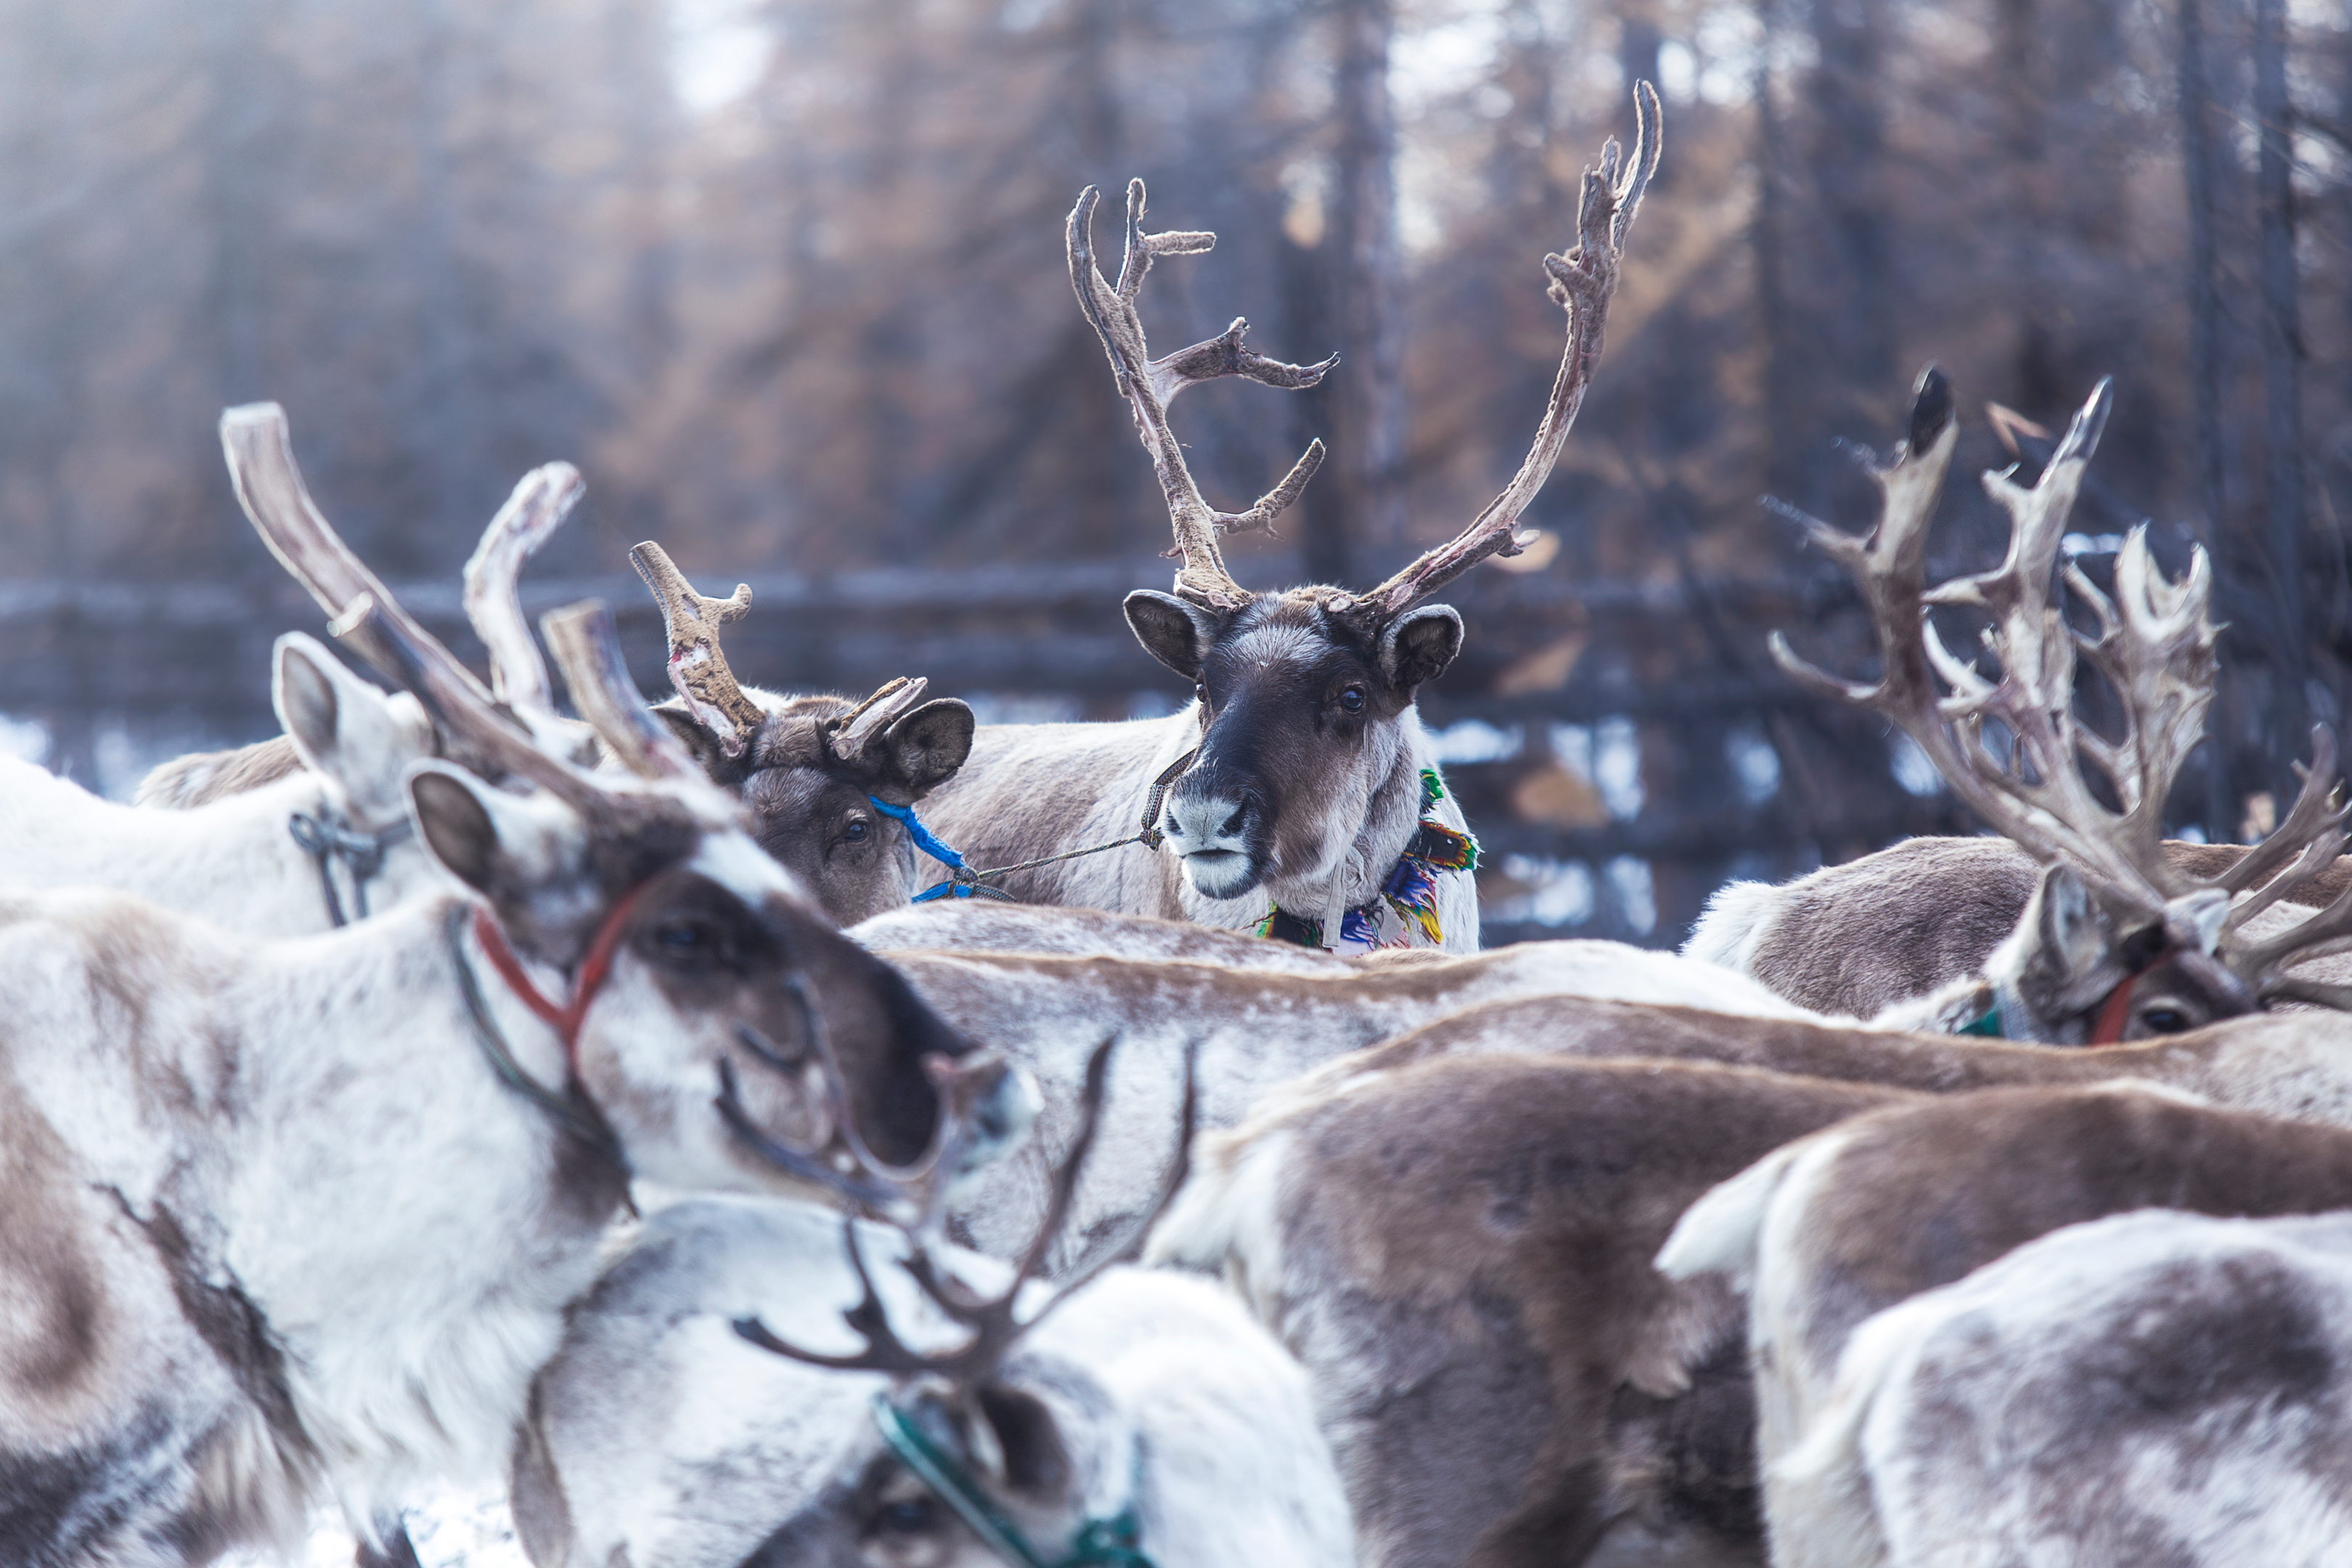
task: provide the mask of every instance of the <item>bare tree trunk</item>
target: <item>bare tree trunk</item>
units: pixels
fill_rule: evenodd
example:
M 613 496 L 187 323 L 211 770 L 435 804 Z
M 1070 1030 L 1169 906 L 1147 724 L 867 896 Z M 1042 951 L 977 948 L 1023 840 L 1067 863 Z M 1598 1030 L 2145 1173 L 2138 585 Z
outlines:
M 1350 577 L 1352 544 L 1390 547 L 1405 537 L 1405 410 L 1400 321 L 1401 265 L 1394 228 L 1394 131 L 1387 79 L 1393 21 L 1391 0 L 1345 0 L 1337 7 L 1338 55 L 1335 71 L 1335 117 L 1339 127 L 1328 221 L 1323 245 L 1325 284 L 1342 361 L 1330 395 L 1333 437 L 1328 478 L 1308 489 L 1302 541 L 1307 574 L 1319 580 L 1344 584 Z
M 412 130 L 417 171 L 419 211 L 416 227 L 425 319 L 421 324 L 425 383 L 417 414 L 434 523 L 440 530 L 456 531 L 467 516 L 472 471 L 481 443 L 475 382 L 464 346 L 467 329 L 457 252 L 458 201 L 447 143 L 461 49 L 452 47 L 452 20 L 442 0 L 414 0 L 418 34 L 417 96 Z
M 2048 138 L 2043 61 L 2049 46 L 2033 0 L 1996 0 L 1996 15 L 2001 68 L 2003 173 L 2014 221 L 2008 226 L 2019 313 L 2013 395 L 2018 406 L 2040 415 L 2066 405 L 2076 394 L 2060 385 L 2045 249 L 2053 227 L 2050 170 L 2044 152 Z
M 2274 594 L 2273 622 L 2277 667 L 2268 773 L 2274 793 L 2284 801 L 2295 786 L 2288 764 L 2301 753 L 2310 709 L 2305 693 L 2307 658 L 2301 554 L 2305 509 L 2302 448 L 2300 366 L 2302 349 L 2298 308 L 2295 223 L 2291 184 L 2294 116 L 2285 77 L 2286 22 L 2283 0 L 2254 0 L 2254 96 L 2259 136 L 2257 173 L 2267 470 L 2264 548 Z
M 1814 161 L 1817 195 L 1842 261 L 1848 302 L 1844 310 L 1843 373 L 1846 395 L 1874 409 L 1895 375 L 1892 261 L 1885 168 L 1885 113 L 1879 93 L 1885 78 L 1883 0 L 1814 0 L 1812 16 L 1819 63 L 1814 78 L 1819 129 Z
M 1766 442 L 1765 484 L 1768 493 L 1794 497 L 1804 466 L 1799 460 L 1798 368 L 1791 330 L 1783 234 L 1785 134 L 1776 100 L 1771 59 L 1779 16 L 1774 0 L 1756 0 L 1760 36 L 1751 96 L 1757 121 L 1756 189 L 1749 237 L 1754 268 L 1757 309 L 1766 357 L 1762 390 Z
M 2218 286 L 2214 165 L 2202 0 L 2179 0 L 2180 37 L 2177 91 L 2180 119 L 2189 237 L 2189 301 L 2191 331 L 2189 366 L 2193 390 L 2199 485 L 2206 518 L 2205 533 L 2227 577 L 2229 565 L 2224 515 L 2227 491 L 2225 447 L 2221 413 L 2221 317 Z M 2207 730 L 2204 827 L 2210 840 L 2225 843 L 2236 836 L 2238 813 L 2230 768 L 2229 709 L 2225 692 Z

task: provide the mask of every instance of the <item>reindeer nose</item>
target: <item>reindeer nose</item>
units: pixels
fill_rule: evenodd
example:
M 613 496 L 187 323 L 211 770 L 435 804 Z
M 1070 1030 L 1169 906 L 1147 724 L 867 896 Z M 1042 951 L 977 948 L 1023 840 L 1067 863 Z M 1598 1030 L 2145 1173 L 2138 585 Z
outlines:
M 1246 804 L 1236 806 L 1222 826 L 1220 832 L 1222 836 L 1237 836 L 1244 831 L 1249 808 Z

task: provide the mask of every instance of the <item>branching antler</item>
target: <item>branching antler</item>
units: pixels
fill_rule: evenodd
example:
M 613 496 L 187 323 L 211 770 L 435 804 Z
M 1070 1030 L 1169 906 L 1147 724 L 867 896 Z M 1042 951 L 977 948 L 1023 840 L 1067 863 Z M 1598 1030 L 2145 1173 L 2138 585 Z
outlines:
M 1100 195 L 1092 184 L 1083 190 L 1067 221 L 1066 244 L 1071 279 L 1083 311 L 1106 347 L 1121 395 L 1128 400 L 1169 508 L 1177 548 L 1184 563 L 1174 589 L 1180 595 L 1213 609 L 1237 609 L 1253 596 L 1229 575 L 1217 543 L 1218 534 L 1269 528 L 1274 518 L 1296 500 L 1325 457 L 1321 441 L 1314 440 L 1282 481 L 1243 513 L 1221 513 L 1205 501 L 1168 423 L 1167 407 L 1191 384 L 1234 375 L 1290 391 L 1312 387 L 1338 363 L 1338 356 L 1304 367 L 1258 355 L 1244 347 L 1245 320 L 1237 317 L 1223 334 L 1152 361 L 1134 302 L 1154 260 L 1160 256 L 1204 254 L 1215 245 L 1214 234 L 1196 231 L 1143 232 L 1146 190 L 1140 178 L 1128 186 L 1124 253 L 1117 286 L 1106 282 L 1093 258 L 1091 220 Z
M 748 611 L 751 595 L 749 584 L 739 584 L 730 598 L 715 600 L 695 591 L 658 543 L 645 541 L 630 550 L 631 562 L 660 605 L 669 645 L 667 665 L 671 682 L 693 717 L 717 738 L 726 756 L 740 756 L 766 714 L 741 691 L 720 647 L 720 628 L 740 618 Z
M 559 461 L 534 469 L 519 483 L 486 529 L 463 571 L 465 609 L 471 624 L 489 652 L 492 691 L 498 700 L 515 707 L 548 710 L 553 703 L 548 671 L 530 636 L 516 584 L 522 566 L 552 535 L 585 492 L 578 469 Z
M 1006 1288 L 995 1297 L 977 1297 L 934 1261 L 919 1232 L 910 1237 L 908 1254 L 900 1265 L 948 1319 L 971 1331 L 963 1344 L 944 1352 L 914 1351 L 895 1332 L 859 1247 L 854 1221 L 845 1221 L 845 1246 L 862 1289 L 861 1300 L 843 1314 L 845 1321 L 866 1342 L 864 1350 L 844 1357 L 808 1352 L 778 1338 L 754 1317 L 736 1321 L 735 1331 L 751 1343 L 793 1359 L 839 1370 L 875 1370 L 898 1375 L 937 1374 L 950 1380 L 960 1396 L 967 1397 L 990 1377 L 1017 1339 L 1129 1249 L 1124 1245 L 1108 1249 L 1080 1273 L 1061 1283 L 1046 1304 L 1026 1321 L 1016 1317 L 1016 1301 L 1024 1286 L 1037 1274 L 1068 1217 L 1079 1177 L 1097 1134 L 1115 1037 L 1096 1048 L 1087 1066 L 1078 1130 L 1055 1178 L 1045 1214 Z M 1160 1191 L 1137 1225 L 1130 1240 L 1145 1233 L 1173 1196 L 1189 1171 L 1189 1153 L 1197 1121 L 1196 1065 L 1188 1052 L 1176 1153 Z
M 2117 557 L 2112 599 L 2060 553 L 2070 510 L 2112 407 L 2111 383 L 2103 380 L 2075 416 L 2035 485 L 2024 488 L 2004 472 L 1984 475 L 1986 489 L 2011 520 L 2011 545 L 1998 568 L 1928 589 L 1924 583 L 1927 533 L 1956 444 L 1957 424 L 1949 383 L 1932 364 L 1917 382 L 1907 438 L 1888 464 L 1870 468 L 1884 498 L 1879 526 L 1861 539 L 1784 508 L 1859 583 L 1881 650 L 1884 672 L 1874 684 L 1842 681 L 1798 658 L 1779 632 L 1769 641 L 1775 661 L 1804 687 L 1885 713 L 1920 746 L 1958 796 L 1987 821 L 2042 861 L 2066 860 L 2125 931 L 2160 927 L 2169 948 L 2214 951 L 2231 972 L 2265 995 L 2290 994 L 2278 972 L 2290 963 L 2352 943 L 2352 895 L 2264 943 L 2238 936 L 2246 921 L 2329 866 L 2345 846 L 2345 810 L 2334 797 L 2335 742 L 2324 726 L 2313 731 L 2314 758 L 2298 801 L 2281 828 L 2220 878 L 2204 879 L 2174 864 L 2163 852 L 2162 812 L 2177 773 L 2200 739 L 2217 674 L 2210 563 L 2200 547 L 2177 583 L 2153 561 L 2144 524 L 2131 531 Z M 1990 679 L 1945 648 L 1927 614 L 1934 605 L 1974 606 L 1993 617 L 1982 638 L 1999 670 Z M 2077 653 L 2103 676 L 2122 710 L 2122 733 L 2112 742 L 2076 720 L 2074 694 Z M 2061 579 L 2091 611 L 2095 629 L 2078 633 L 2065 620 Z M 2085 763 L 2106 780 L 2119 805 L 2110 811 L 2091 790 Z M 2231 893 L 2254 892 L 2217 919 Z
M 309 494 L 292 454 L 286 414 L 277 404 L 257 404 L 226 410 L 219 422 L 225 455 L 239 500 L 273 554 L 328 612 L 331 635 L 360 651 L 383 676 L 414 693 L 442 731 L 445 751 L 492 781 L 517 774 L 550 788 L 579 808 L 602 800 L 604 793 L 583 774 L 536 745 L 512 713 L 499 708 L 473 675 L 398 605 L 381 582 L 338 535 Z
M 1455 539 L 1424 554 L 1360 600 L 1371 617 L 1386 621 L 1492 556 L 1520 553 L 1517 522 L 1553 469 L 1601 357 L 1608 307 L 1619 279 L 1625 241 L 1661 154 L 1662 116 L 1657 93 L 1648 81 L 1635 84 L 1636 141 L 1630 159 L 1622 158 L 1616 140 L 1606 141 L 1597 167 L 1584 171 L 1576 242 L 1565 253 L 1544 256 L 1549 298 L 1568 312 L 1567 342 L 1549 403 L 1529 451 L 1513 479 Z

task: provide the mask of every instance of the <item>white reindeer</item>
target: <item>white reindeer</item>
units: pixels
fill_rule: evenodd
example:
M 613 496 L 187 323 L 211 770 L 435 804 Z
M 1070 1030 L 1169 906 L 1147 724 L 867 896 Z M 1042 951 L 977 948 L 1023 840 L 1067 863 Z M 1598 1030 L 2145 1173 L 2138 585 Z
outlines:
M 290 936 L 324 931 L 351 918 L 397 905 L 448 885 L 410 834 L 404 779 L 410 764 L 436 754 L 434 729 L 411 700 L 387 696 L 353 676 L 312 638 L 290 633 L 275 648 L 273 699 L 291 750 L 307 765 L 255 788 L 183 811 L 157 811 L 111 803 L 30 763 L 0 758 L 0 886 L 26 890 L 82 887 L 115 889 L 257 936 Z
M 629 692 L 601 611 L 550 619 L 576 697 L 644 777 L 599 781 L 541 752 L 475 695 L 460 667 L 379 601 L 360 603 L 345 631 L 410 670 L 436 721 L 541 787 L 529 798 L 491 788 L 446 762 L 417 763 L 408 787 L 421 840 L 470 896 L 428 899 L 326 936 L 262 944 L 114 894 L 50 893 L 0 900 L 0 1076 L 6 1200 L 0 1203 L 0 1473 L 8 1479 L 0 1560 L 47 1568 L 204 1563 L 238 1542 L 288 1541 L 313 1502 L 338 1500 L 356 1524 L 433 1479 L 475 1479 L 502 1456 L 533 1371 L 556 1348 L 563 1304 L 592 1278 L 597 1239 L 635 1171 L 675 1187 L 806 1190 L 770 1157 L 780 1147 L 818 1171 L 835 1151 L 907 1162 L 929 1144 L 943 1098 L 974 1132 L 940 1156 L 951 1171 L 1017 1131 L 1022 1091 L 998 1064 L 947 1065 L 970 1050 L 883 966 L 835 934 Z M 224 427 L 241 489 L 263 526 L 305 531 L 280 415 L 233 410 Z M 823 1022 L 824 1072 L 784 1068 Z

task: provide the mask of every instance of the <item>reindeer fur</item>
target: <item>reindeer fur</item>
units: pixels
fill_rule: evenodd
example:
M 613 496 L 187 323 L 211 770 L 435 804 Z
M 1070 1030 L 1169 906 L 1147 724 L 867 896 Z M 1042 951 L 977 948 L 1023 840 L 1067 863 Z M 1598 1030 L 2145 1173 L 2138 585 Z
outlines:
M 2352 1207 L 2352 1127 L 2298 1122 L 2189 1100 L 2175 1090 L 2125 1083 L 2092 1090 L 1991 1090 L 1871 1115 L 1775 1152 L 1695 1204 L 1658 1258 L 1663 1270 L 1683 1279 L 1717 1273 L 1750 1297 L 1750 1350 L 1758 1368 L 1759 1439 L 1777 1562 L 1810 1564 L 1853 1562 L 1853 1471 L 1819 1463 L 1781 1470 L 1776 1462 L 1827 1430 L 1843 1362 L 1859 1326 L 1876 1313 L 1970 1274 L 2027 1242 L 2070 1226 L 2151 1206 L 2219 1215 L 2280 1215 Z
M 1260 1095 L 1295 1075 L 1456 1011 L 1502 998 L 1533 998 L 1531 1008 L 1573 1010 L 1595 996 L 1650 1004 L 1688 1002 L 1794 1021 L 1804 1015 L 1749 983 L 1709 966 L 1607 942 L 1528 943 L 1474 955 L 1427 954 L 1411 962 L 1321 962 L 1336 973 L 1242 970 L 1210 963 L 997 952 L 898 952 L 883 954 L 940 1016 L 1036 1076 L 1045 1100 L 1035 1135 L 1023 1150 L 978 1175 L 954 1209 L 960 1237 L 985 1251 L 1009 1256 L 1036 1229 L 1056 1165 L 1074 1130 L 1087 1057 L 1109 1034 L 1120 1041 L 1097 1149 L 1088 1163 L 1052 1271 L 1066 1272 L 1127 1231 L 1153 1198 L 1171 1156 L 1166 1130 L 1174 1125 L 1188 1052 L 1196 1056 L 1202 1125 L 1231 1126 Z
M 2028 1243 L 1957 1282 L 1915 1296 L 1862 1322 L 1849 1340 L 1822 1419 L 1779 1468 L 1790 1480 L 1823 1493 L 1805 1518 L 1776 1521 L 1777 1562 L 1898 1568 L 1997 1562 L 2161 1562 L 2187 1568 L 2340 1564 L 2352 1559 L 2352 1491 L 2340 1457 L 2352 1443 L 2352 1396 L 2342 1370 L 2352 1359 L 2352 1216 L 2224 1220 L 2154 1209 L 2066 1227 Z

